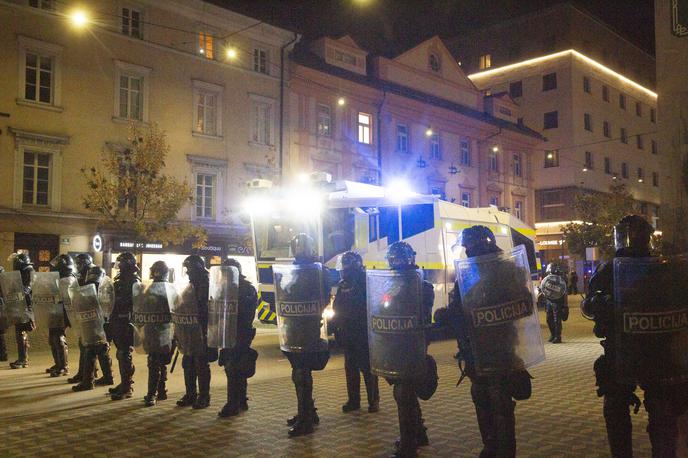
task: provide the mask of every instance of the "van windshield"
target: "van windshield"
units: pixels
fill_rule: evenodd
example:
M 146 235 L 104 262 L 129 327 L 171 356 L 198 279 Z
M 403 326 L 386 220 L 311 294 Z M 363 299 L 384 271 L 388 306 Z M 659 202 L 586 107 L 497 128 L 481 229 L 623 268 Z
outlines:
M 293 237 L 299 233 L 305 233 L 311 236 L 317 244 L 317 225 L 315 220 L 296 215 L 274 215 L 254 219 L 256 251 L 256 258 L 259 260 L 274 260 L 278 258 L 286 258 L 290 257 L 290 242 Z

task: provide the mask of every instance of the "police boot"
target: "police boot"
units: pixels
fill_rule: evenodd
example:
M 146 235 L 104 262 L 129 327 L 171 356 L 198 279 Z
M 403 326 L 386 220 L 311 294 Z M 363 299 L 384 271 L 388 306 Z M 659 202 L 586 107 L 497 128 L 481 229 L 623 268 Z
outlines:
M 0 333 L 0 362 L 4 362 L 8 360 L 7 350 L 5 337 L 5 333 L 3 332 L 4 333 Z
M 160 380 L 160 371 L 158 366 L 150 361 L 150 357 L 149 355 L 148 374 L 148 389 L 147 394 L 144 398 L 145 407 L 146 405 L 148 407 L 156 405 L 157 398 L 156 394 Z
M 16 333 L 16 341 L 18 349 L 18 359 L 14 362 L 10 364 L 10 368 L 15 369 L 24 368 L 28 366 L 28 347 L 29 349 L 28 337 L 25 332 L 21 331 Z
M 104 376 L 94 381 L 96 386 L 106 386 L 114 384 L 112 369 L 112 361 L 109 354 L 109 344 L 103 344 L 99 346 L 97 355 L 100 366 Z
M 496 441 L 496 455 L 499 457 L 516 457 L 515 418 L 514 411 L 516 403 L 511 399 L 511 395 L 500 390 L 496 398 L 493 396 L 494 420 L 494 429 Z
M 66 338 L 63 334 L 58 337 L 57 356 L 58 368 L 50 373 L 50 377 L 55 377 L 64 376 L 69 374 L 68 365 L 68 348 Z
M 368 401 L 368 412 L 370 413 L 379 412 L 379 396 L 378 377 L 374 375 L 369 371 L 364 372 L 364 381 L 365 383 Z
M 247 401 L 248 401 L 247 392 L 247 379 L 241 376 L 238 380 L 238 390 L 237 394 L 241 410 L 246 411 L 249 409 Z
M 198 389 L 199 391 L 198 396 L 192 406 L 193 409 L 203 409 L 209 407 L 210 403 L 210 371 L 209 366 L 205 364 L 198 373 Z
M 314 431 L 314 415 L 315 409 L 312 394 L 313 383 L 310 371 L 302 370 L 296 370 L 293 378 L 296 388 L 298 408 L 297 419 L 288 432 L 290 437 L 295 437 L 310 434 Z
M 166 385 L 167 377 L 167 369 L 166 365 L 161 364 L 160 371 L 160 378 L 158 383 L 157 392 L 156 396 L 158 401 L 168 400 Z
M 57 353 L 57 344 L 55 341 L 55 331 L 51 328 L 49 330 L 49 334 L 48 339 L 50 348 L 54 363 L 53 365 L 45 370 L 45 374 L 50 374 L 56 370 L 59 366 L 59 357 Z
M 196 383 L 196 373 L 191 356 L 184 355 L 182 358 L 182 364 L 184 375 L 184 379 L 186 391 L 183 397 L 176 402 L 177 406 L 181 407 L 185 407 L 193 405 L 197 398 Z
M 71 388 L 76 392 L 82 391 L 93 390 L 94 388 L 95 370 L 95 365 L 97 357 L 93 353 L 92 355 L 93 350 L 89 349 L 85 349 L 84 353 L 87 355 L 84 357 L 83 376 L 81 382 Z
M 80 337 L 78 342 L 79 352 L 79 360 L 77 372 L 75 375 L 67 380 L 68 383 L 72 384 L 81 382 L 83 378 L 83 370 L 85 363 L 86 350 L 82 343 Z
M 225 369 L 227 377 L 227 401 L 226 403 L 218 414 L 218 416 L 224 418 L 238 415 L 240 413 L 241 409 L 239 397 L 240 395 L 238 371 Z

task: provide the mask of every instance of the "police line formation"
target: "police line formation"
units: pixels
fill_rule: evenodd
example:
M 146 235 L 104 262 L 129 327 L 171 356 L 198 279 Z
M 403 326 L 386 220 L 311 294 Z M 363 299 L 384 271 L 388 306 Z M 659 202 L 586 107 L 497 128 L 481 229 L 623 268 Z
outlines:
M 0 330 L 15 326 L 19 358 L 10 365 L 14 369 L 28 366 L 28 333 L 44 322 L 49 328 L 49 340 L 55 364 L 47 371 L 51 377 L 68 376 L 66 326 L 76 328 L 80 355 L 78 373 L 69 379 L 74 391 L 91 390 L 96 385 L 114 385 L 108 342 L 114 342 L 121 383 L 109 390 L 113 401 L 132 397 L 133 348 L 147 353 L 148 383 L 145 406 L 166 399 L 167 368 L 177 348 L 181 353 L 186 391 L 176 405 L 200 409 L 210 406 L 210 362 L 218 361 L 227 374 L 227 402 L 217 415 L 228 418 L 247 410 L 247 379 L 254 376 L 258 354 L 251 346 L 256 331 L 252 326 L 258 295 L 235 259 L 207 270 L 203 258 L 191 254 L 183 264 L 189 283 L 180 293 L 168 281 L 168 267 L 160 260 L 149 269 L 152 282 L 144 288 L 133 253 L 122 253 L 116 259 L 117 276 L 111 282 L 87 254 L 58 256 L 51 264 L 55 272 L 36 273 L 27 254 L 12 254 L 13 271 L 0 273 Z M 638 387 L 643 390 L 653 457 L 676 456 L 677 418 L 688 410 L 688 312 L 681 297 L 688 280 L 687 256 L 652 256 L 649 249 L 653 228 L 640 216 L 628 215 L 615 226 L 616 255 L 612 261 L 599 266 L 590 280 L 590 288 L 580 308 L 584 316 L 594 321 L 594 334 L 602 339 L 603 353 L 594 364 L 599 396 L 604 398 L 603 410 L 611 453 L 615 457 L 632 457 L 630 407 L 637 413 L 641 403 L 635 392 Z M 456 281 L 449 306 L 436 312 L 435 324 L 452 329 L 457 339 L 460 381 L 468 376 L 483 446 L 480 457 L 512 457 L 516 455 L 515 402 L 531 397 L 531 377 L 527 370 L 545 358 L 526 254 L 522 245 L 504 253 L 496 244 L 494 233 L 482 225 L 464 229 L 456 243 L 466 254 L 455 261 Z M 361 409 L 360 374 L 364 380 L 370 414 L 379 410 L 378 376 L 392 385 L 398 413 L 400 435 L 392 456 L 413 456 L 429 442 L 419 400 L 429 400 L 437 388 L 437 365 L 427 352 L 434 292 L 415 262 L 415 251 L 407 242 L 391 243 L 387 253 L 388 269 L 365 271 L 360 255 L 351 251 L 340 256 L 341 277 L 334 300 L 334 327 L 344 350 L 348 401 L 342 407 L 343 413 Z M 313 397 L 312 371 L 324 369 L 330 356 L 322 312 L 329 299 L 328 269 L 318 261 L 312 238 L 300 233 L 290 242 L 294 263 L 273 265 L 280 348 L 291 363 L 298 413 L 287 421 L 289 437 L 311 434 L 319 421 Z M 536 300 L 545 302 L 552 343 L 561 342 L 561 322 L 568 315 L 564 271 L 551 264 Z M 8 360 L 3 333 L 0 357 Z M 96 362 L 103 374 L 97 379 Z

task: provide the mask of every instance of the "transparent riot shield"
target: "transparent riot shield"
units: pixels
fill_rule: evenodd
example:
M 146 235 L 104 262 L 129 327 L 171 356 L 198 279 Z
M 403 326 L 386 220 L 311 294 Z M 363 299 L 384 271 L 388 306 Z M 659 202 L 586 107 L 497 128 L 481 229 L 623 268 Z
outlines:
M 59 285 L 59 272 L 34 272 L 32 275 L 31 285 L 32 291 L 32 305 L 38 326 L 44 326 L 48 328 L 61 328 L 65 327 L 64 310 L 61 300 Z
M 60 278 L 58 284 L 60 292 L 60 296 L 70 324 L 74 332 L 78 335 L 79 331 L 79 328 L 71 301 L 71 298 L 69 294 L 69 290 L 78 286 L 77 278 L 71 275 L 63 278 Z
M 237 268 L 232 266 L 212 266 L 210 270 L 209 280 L 208 329 L 207 339 L 209 347 L 222 348 L 232 348 L 236 345 L 238 314 L 238 293 L 239 273 Z
M 684 255 L 662 258 L 615 258 L 613 262 L 614 278 L 615 352 L 615 370 L 620 380 L 632 383 L 651 383 L 669 385 L 688 381 L 688 308 L 685 297 L 688 286 L 688 255 Z
M 545 356 L 538 317 L 533 294 L 528 261 L 524 245 L 520 245 L 509 252 L 494 253 L 455 261 L 456 273 L 472 352 L 477 375 L 487 375 L 525 369 L 543 361 Z
M 9 325 L 25 323 L 34 318 L 33 315 L 28 309 L 23 286 L 21 275 L 19 271 L 0 272 L 0 287 L 2 288 L 7 319 Z
M 4 331 L 9 327 L 9 323 L 6 306 L 2 290 L 2 286 L 0 283 L 0 331 Z
M 80 335 L 83 345 L 92 345 L 107 342 L 103 326 L 104 322 L 104 318 L 98 302 L 98 295 L 94 284 L 74 287 L 69 289 L 70 298 Z
M 371 369 L 377 375 L 394 379 L 404 379 L 413 378 L 425 373 L 426 356 L 425 325 L 423 318 L 422 276 L 420 272 L 415 270 L 366 270 L 368 329 Z
M 323 301 L 323 272 L 321 263 L 314 263 L 302 265 L 273 265 L 276 310 L 280 347 L 283 351 L 300 353 L 327 350 L 327 342 L 323 338 L 323 331 L 325 324 L 322 314 L 324 306 Z
M 545 298 L 551 301 L 558 301 L 562 299 L 567 293 L 567 287 L 566 282 L 561 276 L 557 275 L 547 275 L 543 280 L 540 285 L 540 289 Z
M 115 290 L 113 280 L 109 277 L 105 276 L 101 281 L 98 288 L 98 298 L 102 313 L 106 318 L 110 316 L 112 312 L 114 306 L 115 300 Z
M 135 328 L 135 347 L 138 351 L 146 354 L 168 352 L 170 351 L 173 334 L 172 326 L 171 307 L 175 304 L 177 295 L 173 285 L 167 282 L 154 282 L 145 288 L 141 283 L 134 283 L 133 288 L 133 305 L 132 322 Z
M 183 291 L 182 291 L 175 307 L 171 309 L 172 319 L 174 326 L 174 336 L 177 340 L 178 347 L 180 352 L 185 355 L 199 355 L 207 352 L 201 323 L 199 319 L 198 301 L 195 289 L 190 282 Z

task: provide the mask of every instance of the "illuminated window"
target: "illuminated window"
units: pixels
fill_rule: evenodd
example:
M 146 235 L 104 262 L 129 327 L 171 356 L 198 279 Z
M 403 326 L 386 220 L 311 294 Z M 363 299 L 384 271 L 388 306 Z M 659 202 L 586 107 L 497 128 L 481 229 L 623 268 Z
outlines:
M 195 205 L 196 209 L 195 214 L 197 218 L 212 218 L 215 216 L 214 205 L 215 197 L 216 179 L 216 175 L 198 173 L 196 176 L 196 182 Z
M 214 59 L 214 37 L 206 32 L 198 32 L 198 53 L 204 56 L 209 59 Z
M 141 39 L 143 38 L 142 29 L 142 15 L 140 11 L 129 7 L 124 7 L 121 11 L 121 30 L 122 34 Z
M 517 98 L 522 96 L 523 92 L 522 81 L 518 81 L 510 83 L 509 90 L 510 96 L 513 98 Z
M 546 168 L 557 167 L 559 166 L 559 152 L 555 150 L 551 150 L 549 151 L 545 151 L 544 158 L 544 167 Z
M 268 52 L 264 49 L 257 47 L 253 49 L 253 67 L 254 71 L 265 74 L 269 74 L 268 63 Z
M 590 114 L 588 113 L 584 113 L 584 126 L 585 130 L 592 132 L 593 128 L 592 127 L 592 119 Z
M 542 76 L 542 91 L 546 91 L 553 90 L 557 88 L 557 74 L 555 73 L 550 73 Z
M 554 111 L 550 112 L 544 113 L 543 125 L 544 129 L 550 129 L 557 128 L 558 126 L 558 111 Z
M 591 85 L 589 77 L 585 77 L 584 75 L 583 80 L 583 88 L 584 92 L 589 93 L 591 93 Z
M 214 136 L 220 136 L 222 133 L 222 87 L 199 81 L 193 81 L 194 113 L 194 126 L 193 131 L 197 133 Z
M 442 156 L 441 152 L 440 137 L 438 133 L 433 133 L 430 138 L 430 144 L 429 157 L 433 159 L 441 159 Z
M 492 66 L 491 61 L 491 55 L 489 54 L 484 54 L 486 55 L 481 55 L 479 58 L 479 69 L 483 70 L 484 69 L 490 68 Z
M 471 155 L 470 140 L 466 138 L 462 138 L 460 141 L 460 157 L 461 165 L 471 166 Z
M 322 104 L 318 104 L 317 109 L 317 136 L 330 137 L 331 135 L 331 110 L 330 106 Z
M 365 144 L 371 144 L 371 126 L 372 116 L 368 114 L 359 112 L 358 115 L 358 142 Z
M 43 153 L 25 151 L 23 165 L 23 184 L 22 201 L 23 205 L 47 206 L 49 202 L 50 174 L 51 155 Z
M 408 153 L 409 151 L 408 126 L 403 124 L 397 124 L 397 151 L 403 153 Z

